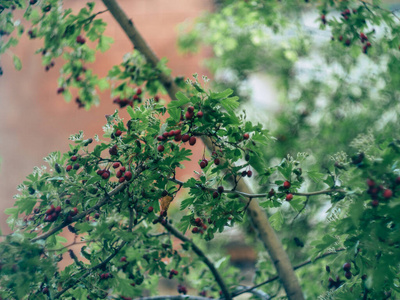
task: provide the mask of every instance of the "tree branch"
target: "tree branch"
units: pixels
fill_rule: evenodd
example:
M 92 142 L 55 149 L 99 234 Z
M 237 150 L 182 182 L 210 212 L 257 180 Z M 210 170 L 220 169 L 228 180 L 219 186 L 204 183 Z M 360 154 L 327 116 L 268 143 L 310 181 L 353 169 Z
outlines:
M 201 258 L 208 267 L 212 273 L 214 277 L 221 289 L 223 295 L 225 300 L 230 300 L 233 298 L 232 297 L 226 286 L 226 285 L 218 271 L 216 269 L 214 265 L 207 257 L 201 249 L 191 240 L 185 236 L 179 231 L 169 224 L 165 223 L 166 224 L 162 224 L 169 232 L 182 241 L 190 243 L 194 252 Z M 162 299 L 166 299 L 164 298 L 159 298 Z
M 248 293 L 259 287 L 279 279 L 278 275 L 272 277 L 265 281 L 251 287 L 238 292 L 231 293 L 234 298 L 235 297 L 242 294 L 247 293 Z M 340 248 L 335 250 L 335 252 L 327 252 L 315 258 L 314 261 L 324 258 L 331 255 L 337 254 L 337 253 L 345 250 L 345 248 Z M 293 269 L 296 270 L 313 262 L 312 260 L 308 260 L 295 266 L 294 267 Z
M 159 62 L 159 59 L 148 45 L 136 28 L 133 23 L 126 15 L 119 5 L 115 0 L 101 0 L 119 24 L 132 43 L 135 49 L 137 49 L 140 53 L 144 55 L 148 63 L 150 63 L 155 70 Z M 175 96 L 179 89 L 172 77 L 164 73 L 160 73 L 159 78 L 160 81 L 166 89 L 170 98 L 175 101 L 176 97 Z

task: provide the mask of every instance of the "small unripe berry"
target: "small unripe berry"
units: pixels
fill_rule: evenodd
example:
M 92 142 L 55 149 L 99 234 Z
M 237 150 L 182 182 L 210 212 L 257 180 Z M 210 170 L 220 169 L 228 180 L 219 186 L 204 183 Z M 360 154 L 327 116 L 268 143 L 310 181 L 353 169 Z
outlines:
M 290 193 L 286 195 L 286 201 L 291 201 L 293 198 L 293 194 Z
M 289 189 L 291 187 L 291 183 L 289 181 L 285 181 L 283 184 L 283 186 L 285 189 Z
M 130 171 L 126 171 L 128 172 L 125 172 L 124 176 L 127 181 L 131 180 L 132 178 L 132 173 Z
M 159 145 L 157 148 L 158 152 L 163 152 L 165 149 L 166 148 L 162 145 Z
M 196 137 L 192 136 L 191 138 L 190 136 L 189 143 L 191 146 L 195 145 L 196 141 Z

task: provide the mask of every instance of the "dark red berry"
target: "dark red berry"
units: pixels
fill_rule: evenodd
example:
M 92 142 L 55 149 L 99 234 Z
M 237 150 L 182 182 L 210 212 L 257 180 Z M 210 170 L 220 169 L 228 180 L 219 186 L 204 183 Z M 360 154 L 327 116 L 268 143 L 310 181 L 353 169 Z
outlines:
M 125 256 L 120 258 L 120 262 L 126 262 L 127 260 L 127 258 Z
M 66 90 L 62 87 L 59 87 L 57 90 L 57 94 L 60 94 L 64 92 Z
M 246 140 L 248 140 L 250 136 L 248 135 L 250 134 L 247 133 L 243 134 L 243 138 Z
M 115 134 L 117 137 L 121 136 L 122 132 L 121 130 L 117 130 L 115 133 Z
M 178 142 L 182 140 L 182 135 L 180 134 L 176 134 L 174 138 L 175 141 Z
M 247 171 L 247 176 L 250 177 L 252 177 L 252 171 L 250 170 Z
M 49 290 L 46 286 L 44 289 L 43 287 L 42 293 L 44 294 L 48 294 L 49 292 Z
M 155 102 L 159 102 L 160 99 L 159 96 L 155 96 L 154 99 Z
M 353 274 L 349 271 L 345 273 L 345 277 L 348 279 L 351 279 L 352 275 Z
M 174 132 L 174 135 L 180 135 L 181 134 L 181 130 L 177 129 L 179 130 L 175 130 Z
M 204 112 L 200 111 L 197 113 L 197 117 L 200 118 L 202 118 L 204 114 L 202 113 Z
M 132 173 L 130 171 L 126 171 L 128 172 L 125 172 L 124 176 L 127 181 L 131 180 L 132 178 Z
M 159 145 L 157 148 L 158 152 L 163 152 L 165 149 L 166 148 L 162 145 Z
M 95 213 L 94 217 L 95 219 L 99 219 L 100 218 L 100 214 L 99 213 Z
M 71 161 L 76 161 L 77 160 L 77 156 L 72 156 L 71 159 Z
M 55 209 L 56 214 L 57 213 L 60 213 L 62 209 L 61 206 L 57 206 Z
M 76 41 L 77 43 L 83 45 L 81 44 L 85 44 L 86 40 L 85 38 L 80 35 L 78 37 L 77 35 Z
M 187 112 L 192 113 L 194 112 L 194 107 L 192 106 L 190 106 L 187 108 Z
M 291 187 L 291 183 L 289 181 L 285 181 L 283 184 L 283 186 L 285 189 L 289 189 Z
M 196 144 L 196 137 L 192 136 L 191 138 L 190 136 L 189 143 L 191 146 L 192 146 Z
M 74 164 L 73 168 L 76 170 L 78 170 L 80 166 L 77 162 L 76 164 Z
M 115 169 L 120 167 L 120 163 L 116 162 L 113 164 L 113 168 Z
M 351 267 L 351 264 L 347 262 L 343 265 L 343 269 L 345 272 L 350 271 Z
M 142 92 L 141 88 L 138 88 L 136 92 L 136 95 L 141 95 L 142 93 Z
M 119 183 L 121 183 L 125 182 L 126 178 L 124 177 L 120 177 L 119 179 Z
M 154 212 L 153 211 L 154 209 L 151 205 L 148 209 L 148 213 Z
M 120 169 L 121 172 L 125 172 L 126 170 L 126 169 L 123 165 Z
M 214 191 L 213 194 L 213 198 L 215 199 L 219 197 L 219 193 L 216 191 Z
M 374 187 L 375 186 L 375 182 L 371 179 L 367 179 L 367 181 L 366 181 L 368 186 L 370 187 Z
M 218 186 L 217 189 L 218 193 L 220 193 L 220 194 L 224 192 L 224 187 L 222 186 Z
M 72 171 L 72 166 L 71 165 L 67 165 L 66 170 L 68 173 L 71 169 Z
M 215 165 L 219 165 L 220 163 L 220 159 L 219 158 L 215 158 L 214 161 L 214 162 Z
M 110 156 L 111 155 L 118 155 L 118 147 L 119 146 L 115 145 L 113 146 L 109 149 Z
M 168 138 L 169 136 L 169 132 L 165 132 L 161 135 L 165 138 Z
M 106 170 L 97 170 L 97 172 L 95 172 L 99 175 L 102 175 L 105 171 Z
M 198 227 L 195 227 L 192 229 L 192 233 L 198 233 L 199 232 L 199 228 Z
M 202 222 L 201 218 L 196 218 L 195 221 L 196 224 L 198 225 L 202 223 Z
M 241 175 L 242 177 L 246 177 L 247 175 L 247 171 L 242 171 Z
M 160 141 L 164 141 L 166 138 L 163 136 L 161 135 L 157 137 L 157 140 Z
M 375 199 L 376 200 L 372 200 L 371 204 L 373 207 L 377 207 L 379 205 L 379 201 Z
M 182 137 L 182 141 L 185 142 L 189 141 L 190 137 L 188 134 L 184 134 Z
M 101 175 L 103 179 L 108 179 L 110 175 L 110 173 L 106 171 L 107 172 L 105 172 Z
M 194 115 L 193 111 L 192 113 L 188 111 L 185 113 L 185 118 L 188 120 L 192 119 Z

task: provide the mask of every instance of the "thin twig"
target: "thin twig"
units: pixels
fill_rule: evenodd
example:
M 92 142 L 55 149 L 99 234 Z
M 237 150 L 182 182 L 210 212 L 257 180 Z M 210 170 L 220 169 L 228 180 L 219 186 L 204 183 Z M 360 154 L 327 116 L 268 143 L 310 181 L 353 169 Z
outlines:
M 229 300 L 233 299 L 224 281 L 212 262 L 211 262 L 201 249 L 190 239 L 185 236 L 171 225 L 167 222 L 164 224 L 162 224 L 169 232 L 182 241 L 190 243 L 193 250 L 203 261 L 208 267 L 210 270 L 221 289 L 223 295 L 225 300 Z M 162 299 L 166 299 L 164 298 L 159 298 Z

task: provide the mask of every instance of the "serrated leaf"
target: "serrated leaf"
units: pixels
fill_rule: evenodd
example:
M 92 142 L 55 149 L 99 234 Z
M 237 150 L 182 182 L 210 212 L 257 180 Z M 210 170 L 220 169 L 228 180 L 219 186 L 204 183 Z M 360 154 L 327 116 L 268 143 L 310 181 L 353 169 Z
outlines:
M 216 93 L 211 93 L 210 97 L 212 98 L 210 99 L 217 100 L 222 99 L 227 97 L 233 93 L 233 90 L 229 89 L 227 89 L 222 92 Z
M 232 114 L 234 113 L 234 110 L 238 108 L 240 104 L 239 103 L 238 101 L 239 97 L 235 96 L 236 97 L 225 98 L 227 99 L 222 99 L 220 102 L 224 109 L 228 112 Z
M 284 220 L 280 210 L 270 217 L 270 222 L 272 227 L 277 231 L 279 231 L 282 227 Z

